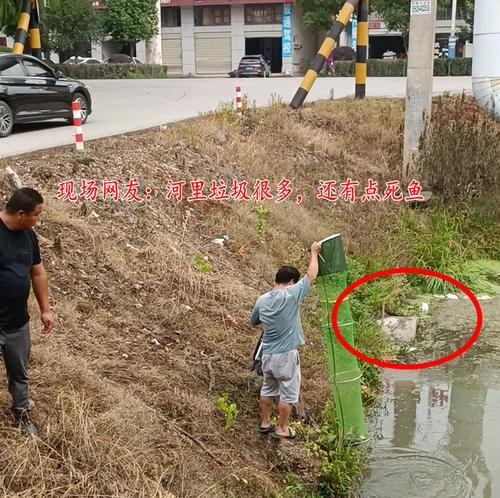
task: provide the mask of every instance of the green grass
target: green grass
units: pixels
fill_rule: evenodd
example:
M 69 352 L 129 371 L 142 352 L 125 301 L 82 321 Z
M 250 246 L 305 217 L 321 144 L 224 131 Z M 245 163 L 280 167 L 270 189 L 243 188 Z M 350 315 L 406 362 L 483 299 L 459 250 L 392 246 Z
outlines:
M 411 266 L 433 270 L 450 276 L 470 287 L 475 292 L 487 292 L 489 287 L 485 282 L 485 272 L 477 269 L 473 263 L 481 259 L 499 259 L 500 238 L 493 215 L 483 209 L 463 204 L 450 207 L 433 206 L 427 211 L 422 211 L 407 209 L 403 211 L 397 231 L 401 242 L 409 253 Z M 455 286 L 437 278 L 421 276 L 411 276 L 410 281 L 416 290 L 427 293 L 439 293 L 456 292 Z

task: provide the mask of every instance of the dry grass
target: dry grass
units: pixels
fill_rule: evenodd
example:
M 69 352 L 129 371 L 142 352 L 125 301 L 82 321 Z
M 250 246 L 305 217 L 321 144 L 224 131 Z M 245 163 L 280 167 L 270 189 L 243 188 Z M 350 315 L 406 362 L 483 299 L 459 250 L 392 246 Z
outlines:
M 500 126 L 493 116 L 486 115 L 475 102 L 463 96 L 438 100 L 434 105 L 434 119 L 423 141 L 423 147 L 418 166 L 420 173 L 425 176 L 434 191 L 441 195 L 468 200 L 491 194 L 497 195 L 500 183 Z
M 37 232 L 50 279 L 52 301 L 57 322 L 54 334 L 42 339 L 38 333 L 38 316 L 33 304 L 33 353 L 31 395 L 37 405 L 33 416 L 43 430 L 39 441 L 26 441 L 10 426 L 7 394 L 1 391 L 0 434 L 0 492 L 7 497 L 223 497 L 265 497 L 280 487 L 280 466 L 271 443 L 256 436 L 258 378 L 247 370 L 257 334 L 245 324 L 255 298 L 269 287 L 277 267 L 288 262 L 305 270 L 310 242 L 340 231 L 348 248 L 364 255 L 391 251 L 387 244 L 399 207 L 394 204 L 329 205 L 314 199 L 319 178 L 343 181 L 348 175 L 364 184 L 369 177 L 383 181 L 396 178 L 402 108 L 401 103 L 374 100 L 363 103 L 346 101 L 317 104 L 297 114 L 281 106 L 249 112 L 240 123 L 229 113 L 210 114 L 191 124 L 88 143 L 83 155 L 67 147 L 0 162 L 0 169 L 13 165 L 26 185 L 40 189 L 48 202 Z M 251 209 L 252 203 L 175 203 L 160 199 L 168 178 L 175 180 L 247 179 L 268 178 L 273 187 L 286 176 L 305 198 L 301 205 L 291 201 L 269 206 L 261 241 L 256 240 L 257 213 Z M 57 182 L 83 178 L 127 180 L 133 178 L 155 190 L 156 199 L 143 205 L 96 201 L 73 205 L 55 200 Z M 308 343 L 303 355 L 305 409 L 312 420 L 317 420 L 329 393 L 321 333 L 307 318 L 314 314 L 315 299 L 311 297 L 304 325 Z M 240 412 L 232 431 L 225 431 L 223 415 L 214 407 L 217 397 L 225 390 Z M 195 269 L 195 253 L 207 256 L 213 270 L 206 274 Z M 226 248 L 212 243 L 212 238 L 230 235 Z M 210 392 L 208 361 L 215 372 L 215 388 Z M 3 196 L 9 195 L 6 183 L 1 181 Z

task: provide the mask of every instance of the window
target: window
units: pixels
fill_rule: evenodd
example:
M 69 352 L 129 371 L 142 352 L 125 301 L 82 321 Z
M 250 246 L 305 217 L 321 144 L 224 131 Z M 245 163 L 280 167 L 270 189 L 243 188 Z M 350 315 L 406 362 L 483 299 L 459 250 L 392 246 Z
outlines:
M 161 7 L 161 27 L 181 27 L 181 14 L 180 7 Z
M 211 6 L 209 7 L 194 7 L 194 26 L 206 26 L 231 25 L 230 6 Z
M 53 78 L 54 75 L 49 69 L 42 65 L 30 60 L 23 60 L 23 63 L 28 73 L 28 77 L 36 77 Z
M 282 8 L 281 4 L 258 4 L 253 5 L 245 5 L 245 24 L 281 24 Z
M 452 18 L 452 5 L 448 5 L 447 7 L 441 8 L 438 7 L 437 12 L 437 17 L 436 15 L 437 20 L 451 20 Z M 458 3 L 456 13 L 456 19 L 461 21 L 462 17 L 462 12 L 463 2 L 460 1 L 456 2 Z
M 26 77 L 24 70 L 20 64 L 15 58 L 11 57 L 0 57 L 0 76 L 9 77 Z

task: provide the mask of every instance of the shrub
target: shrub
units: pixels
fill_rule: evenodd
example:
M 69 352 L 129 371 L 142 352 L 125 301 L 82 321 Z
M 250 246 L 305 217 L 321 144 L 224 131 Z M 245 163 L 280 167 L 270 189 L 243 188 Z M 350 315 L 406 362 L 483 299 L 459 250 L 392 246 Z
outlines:
M 167 78 L 167 66 L 159 66 L 140 64 L 52 64 L 53 68 L 60 71 L 66 76 L 76 79 L 125 79 L 162 78 Z
M 444 195 L 468 199 L 498 192 L 500 180 L 500 125 L 490 116 L 480 109 L 473 99 L 463 97 L 439 98 L 434 107 L 431 124 L 423 138 L 421 149 L 417 162 L 417 169 L 421 177 L 426 180 L 434 192 Z
M 370 77 L 404 77 L 407 73 L 407 59 L 390 60 L 370 59 L 367 62 L 367 75 Z M 467 76 L 472 74 L 472 58 L 457 58 L 453 59 L 434 59 L 434 76 Z M 355 61 L 335 61 L 336 76 L 355 76 Z

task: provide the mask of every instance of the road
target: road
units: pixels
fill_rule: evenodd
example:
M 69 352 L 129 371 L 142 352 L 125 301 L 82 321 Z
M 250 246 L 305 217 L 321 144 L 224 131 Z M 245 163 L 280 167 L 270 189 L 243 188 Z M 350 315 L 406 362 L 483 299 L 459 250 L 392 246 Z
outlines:
M 216 109 L 222 103 L 228 103 L 235 97 L 235 85 L 241 85 L 243 94 L 247 96 L 250 102 L 262 107 L 279 98 L 287 103 L 291 100 L 302 78 L 288 78 L 259 79 L 204 78 L 152 80 L 90 80 L 85 82 L 91 90 L 94 111 L 84 129 L 85 141 L 153 127 L 197 116 L 201 113 Z M 74 139 L 74 127 L 53 122 L 41 124 L 16 126 L 11 136 L 0 140 L 0 158 L 73 143 Z M 325 99 L 346 97 L 354 95 L 354 78 L 325 78 L 317 79 L 306 101 Z M 406 78 L 368 78 L 367 97 L 405 97 Z M 435 77 L 433 89 L 436 95 L 446 91 L 452 93 L 471 92 L 471 77 Z

